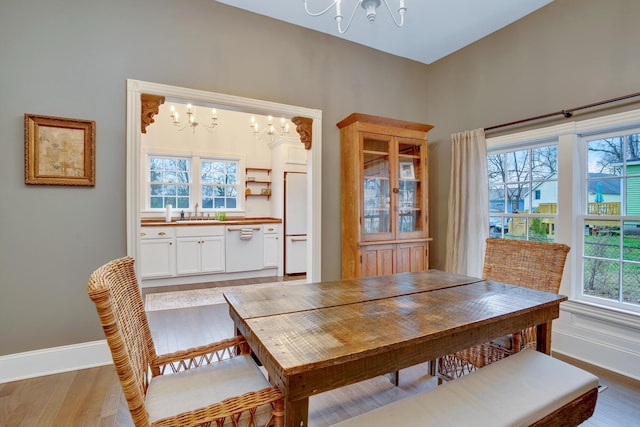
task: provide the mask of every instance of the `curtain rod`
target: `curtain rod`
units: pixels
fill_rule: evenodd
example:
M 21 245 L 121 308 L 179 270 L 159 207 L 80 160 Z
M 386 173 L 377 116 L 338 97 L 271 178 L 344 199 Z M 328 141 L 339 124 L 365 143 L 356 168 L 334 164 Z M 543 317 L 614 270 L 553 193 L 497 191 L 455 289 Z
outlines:
M 635 93 L 626 95 L 606 100 L 569 109 L 565 109 L 555 112 L 510 122 L 488 127 L 484 128 L 484 132 L 496 129 L 523 123 L 561 115 L 566 118 L 572 117 L 574 112 L 577 111 L 623 100 L 635 97 L 640 96 L 640 91 Z

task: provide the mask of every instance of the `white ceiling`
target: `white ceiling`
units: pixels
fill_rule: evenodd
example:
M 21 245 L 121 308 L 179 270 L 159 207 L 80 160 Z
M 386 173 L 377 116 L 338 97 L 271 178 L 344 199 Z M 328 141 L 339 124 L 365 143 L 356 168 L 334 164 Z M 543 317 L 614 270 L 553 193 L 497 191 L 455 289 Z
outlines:
M 377 17 L 374 23 L 369 23 L 363 9 L 359 7 L 351 27 L 345 34 L 339 34 L 335 20 L 335 7 L 320 17 L 311 17 L 305 13 L 303 0 L 216 0 L 219 2 L 348 40 L 399 56 L 427 64 L 431 63 L 460 49 L 502 28 L 536 10 L 552 2 L 554 0 L 405 0 L 406 11 L 405 24 L 402 28 L 395 27 L 384 4 L 378 8 Z M 316 13 L 326 8 L 333 0 L 308 0 L 309 10 Z M 343 25 L 345 24 L 358 0 L 342 0 Z M 397 15 L 399 0 L 387 0 L 392 11 Z

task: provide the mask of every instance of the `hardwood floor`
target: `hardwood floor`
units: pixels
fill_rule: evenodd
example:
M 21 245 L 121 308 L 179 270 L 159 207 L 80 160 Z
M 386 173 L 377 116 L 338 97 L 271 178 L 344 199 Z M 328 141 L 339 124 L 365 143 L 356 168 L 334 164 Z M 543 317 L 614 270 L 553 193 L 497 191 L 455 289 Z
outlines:
M 0 384 L 0 426 L 133 426 L 113 365 L 105 366 L 9 383 Z M 309 427 L 323 427 L 394 401 L 419 391 L 436 387 L 436 379 L 427 375 L 426 364 L 422 364 L 400 371 L 400 387 L 393 387 L 389 377 L 379 377 L 336 390 L 313 396 L 310 400 Z M 218 340 L 232 334 L 233 326 L 225 304 L 149 312 L 148 317 L 158 352 L 162 353 Z M 595 414 L 582 426 L 640 426 L 640 382 L 589 365 L 559 357 L 594 373 L 607 388 L 599 396 Z M 168 291 L 162 287 L 161 292 Z

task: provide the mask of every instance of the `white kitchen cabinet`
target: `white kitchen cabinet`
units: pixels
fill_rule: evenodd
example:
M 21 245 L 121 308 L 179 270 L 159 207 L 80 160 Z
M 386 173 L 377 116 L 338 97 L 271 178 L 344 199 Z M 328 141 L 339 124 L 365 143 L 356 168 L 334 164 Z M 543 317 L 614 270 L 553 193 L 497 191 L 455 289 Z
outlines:
M 181 275 L 209 273 L 221 273 L 225 271 L 225 248 L 224 228 L 220 226 L 199 226 L 195 227 L 181 227 L 177 230 L 176 247 L 176 274 Z
M 263 226 L 264 246 L 264 267 L 266 268 L 279 267 L 279 230 L 277 225 L 273 224 L 266 224 Z
M 139 266 L 140 278 L 154 278 L 171 277 L 175 275 L 176 271 L 175 257 L 174 230 L 172 227 L 143 227 L 141 233 L 141 240 Z

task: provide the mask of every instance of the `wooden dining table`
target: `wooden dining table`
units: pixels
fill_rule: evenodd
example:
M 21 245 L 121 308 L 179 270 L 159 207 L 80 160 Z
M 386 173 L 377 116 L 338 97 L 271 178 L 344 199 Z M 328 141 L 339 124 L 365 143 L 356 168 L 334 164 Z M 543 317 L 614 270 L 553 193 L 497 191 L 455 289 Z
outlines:
M 433 270 L 421 272 L 364 278 L 251 289 L 223 293 L 237 332 L 245 337 L 253 353 L 266 369 L 270 382 L 282 391 L 285 397 L 285 425 L 289 427 L 307 427 L 309 396 L 409 367 L 532 326 L 537 326 L 537 350 L 550 354 L 551 321 L 559 316 L 559 306 L 567 297 L 502 283 Z

